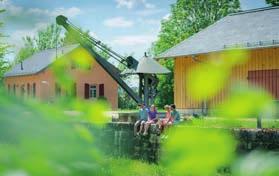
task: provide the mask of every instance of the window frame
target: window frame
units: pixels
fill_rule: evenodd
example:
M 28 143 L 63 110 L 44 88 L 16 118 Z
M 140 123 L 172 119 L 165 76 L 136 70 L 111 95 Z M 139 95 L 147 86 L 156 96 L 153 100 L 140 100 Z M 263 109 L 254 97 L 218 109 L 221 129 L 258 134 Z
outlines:
M 33 83 L 32 86 L 32 96 L 35 97 L 36 97 L 36 83 Z
M 98 88 L 97 84 L 90 84 L 89 87 L 89 99 L 97 99 L 98 97 Z

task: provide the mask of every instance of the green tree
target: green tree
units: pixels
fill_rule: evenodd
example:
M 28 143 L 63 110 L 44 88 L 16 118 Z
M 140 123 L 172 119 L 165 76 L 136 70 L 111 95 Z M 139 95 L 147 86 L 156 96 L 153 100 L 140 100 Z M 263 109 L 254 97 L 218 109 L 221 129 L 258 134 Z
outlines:
M 174 46 L 194 34 L 200 31 L 230 13 L 235 12 L 239 10 L 240 6 L 239 0 L 177 0 L 176 4 L 171 5 L 171 12 L 168 18 L 162 20 L 161 25 L 161 30 L 158 36 L 158 40 L 154 42 L 151 48 L 151 52 L 155 55 L 159 54 Z M 173 72 L 167 76 L 159 76 L 160 82 L 158 86 L 159 92 L 156 100 L 156 104 L 161 107 L 165 104 L 173 103 Z M 173 71 L 173 67 L 174 63 L 172 59 L 165 60 L 161 60 L 160 62 L 169 69 Z
M 23 38 L 24 44 L 25 45 L 21 48 L 16 56 L 16 63 L 17 63 L 29 57 L 35 53 L 43 50 L 50 49 L 57 47 L 60 47 L 62 44 L 61 29 L 62 28 L 54 24 L 51 24 L 46 27 L 46 28 L 39 30 L 35 36 L 33 37 L 27 36 Z
M 120 87 L 119 86 L 118 93 L 118 108 L 121 109 L 135 109 L 137 107 L 137 103 Z M 122 77 L 124 80 L 128 85 L 132 85 L 131 81 L 135 78 L 135 75 L 132 75 L 128 77 Z M 125 71 L 126 67 L 122 64 L 119 63 L 117 68 L 121 72 Z M 136 92 L 137 92 L 137 88 L 136 87 L 132 87 L 133 91 Z M 129 55 L 125 54 L 124 57 L 128 57 Z M 129 54 L 132 55 L 134 54 Z
M 37 50 L 41 51 L 46 49 L 50 49 L 61 46 L 62 44 L 61 29 L 62 31 L 61 27 L 55 24 L 51 24 L 44 29 L 38 31 L 37 37 L 35 37 L 35 41 L 37 49 Z
M 47 27 L 40 30 L 37 33 L 34 37 L 30 37 L 30 36 L 23 37 L 24 46 L 21 48 L 16 56 L 16 58 L 15 62 L 17 63 L 29 57 L 35 53 L 43 50 L 50 49 L 67 45 L 76 44 L 78 44 L 78 41 L 76 41 L 75 37 L 72 32 L 70 32 L 66 31 L 64 36 L 63 38 L 62 32 L 62 28 L 59 26 L 55 24 L 51 24 L 47 26 Z M 109 57 L 106 53 L 100 50 L 97 50 L 98 53 L 106 59 L 110 58 Z M 85 31 L 85 33 L 81 28 L 80 30 L 84 33 L 89 37 L 89 31 Z
M 7 43 L 3 41 L 5 37 L 5 35 L 1 33 L 0 34 L 0 59 L 2 60 L 7 53 L 9 46 L 10 45 L 6 44 Z M 0 28 L 3 27 L 4 23 L 2 22 L 0 22 Z M 4 12 L 6 11 L 2 9 L 0 9 L 0 10 L 0 14 Z
M 274 6 L 279 6 L 279 0 L 266 0 L 266 3 L 271 5 Z
M 118 91 L 118 108 L 121 109 L 135 109 L 137 107 L 137 103 L 121 88 L 119 88 Z M 134 91 L 136 91 L 136 88 L 133 88 Z
M 5 60 L 4 56 L 8 53 L 8 49 L 10 46 L 4 41 L 5 35 L 1 33 L 0 34 L 0 86 L 2 83 L 2 81 L 4 73 L 10 68 L 10 64 L 9 62 Z M 4 12 L 6 11 L 4 9 L 0 9 L 0 14 Z M 0 22 L 0 28 L 3 27 L 4 22 Z
M 16 60 L 15 62 L 17 63 L 29 57 L 34 54 L 37 50 L 35 46 L 35 43 L 31 37 L 27 36 L 23 38 L 24 44 L 25 45 L 21 48 L 16 56 Z
M 5 59 L 0 59 L 0 87 L 3 82 L 3 76 L 5 72 L 9 69 L 10 69 L 11 66 L 9 62 L 4 60 Z

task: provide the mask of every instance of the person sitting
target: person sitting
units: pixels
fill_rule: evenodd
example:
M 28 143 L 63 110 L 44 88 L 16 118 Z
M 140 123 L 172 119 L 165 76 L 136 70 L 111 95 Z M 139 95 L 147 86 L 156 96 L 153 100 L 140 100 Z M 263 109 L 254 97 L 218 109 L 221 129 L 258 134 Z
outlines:
M 169 105 L 165 105 L 164 108 L 166 112 L 165 118 L 159 121 L 158 124 L 159 128 L 161 131 L 166 127 L 172 125 L 174 121 L 171 115 L 171 107 Z
M 146 121 L 147 121 L 148 115 L 148 110 L 145 106 L 144 104 L 140 104 L 138 105 L 139 109 L 139 117 L 134 126 L 134 135 L 140 135 L 138 134 L 142 133 L 143 128 Z
M 145 124 L 145 127 L 143 135 L 146 136 L 148 132 L 148 130 L 152 123 L 153 124 L 157 123 L 158 120 L 157 113 L 158 115 L 157 110 L 155 106 L 156 105 L 151 105 L 150 109 L 148 113 L 148 120 Z
M 171 107 L 171 115 L 174 120 L 175 121 L 172 123 L 177 124 L 180 122 L 180 115 L 178 111 L 176 110 L 176 106 L 177 105 L 173 104 L 169 107 Z

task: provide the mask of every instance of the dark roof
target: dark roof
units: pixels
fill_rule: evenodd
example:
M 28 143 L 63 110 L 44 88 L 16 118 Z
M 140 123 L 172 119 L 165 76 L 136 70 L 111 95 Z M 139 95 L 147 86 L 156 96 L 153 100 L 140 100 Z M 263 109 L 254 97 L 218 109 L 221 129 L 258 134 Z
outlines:
M 9 71 L 4 74 L 4 77 L 20 76 L 37 74 L 46 68 L 55 61 L 57 57 L 60 57 L 70 52 L 79 47 L 81 47 L 77 44 L 73 44 L 75 45 L 71 45 L 62 47 L 55 49 L 50 49 L 46 50 L 36 53 L 22 62 L 23 70 L 21 68 L 21 63 L 20 63 L 16 65 Z M 114 70 L 115 73 L 120 73 L 118 69 L 111 64 L 108 64 L 109 68 L 113 70 Z
M 245 48 L 253 48 L 270 47 L 279 46 L 279 7 L 267 7 L 258 9 L 243 11 L 236 13 L 231 14 L 221 19 L 220 20 L 192 36 L 166 51 L 160 54 L 157 58 L 164 58 L 193 55 L 202 54 L 213 52 L 220 51 L 230 48 L 234 48 L 238 47 Z
M 68 45 L 70 46 L 60 47 L 62 48 L 57 48 L 57 53 L 55 48 L 53 49 L 49 49 L 36 53 L 28 58 L 22 62 L 23 69 L 21 69 L 21 63 L 20 63 L 16 65 L 9 71 L 4 74 L 4 77 L 18 76 L 29 75 L 35 74 L 43 70 L 55 61 L 57 55 L 57 57 L 59 57 L 68 53 L 78 47 L 78 45 Z

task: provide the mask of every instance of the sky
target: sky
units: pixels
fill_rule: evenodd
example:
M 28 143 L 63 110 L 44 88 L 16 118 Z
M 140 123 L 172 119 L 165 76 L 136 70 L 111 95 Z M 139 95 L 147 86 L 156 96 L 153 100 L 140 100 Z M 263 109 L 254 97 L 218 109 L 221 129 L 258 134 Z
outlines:
M 135 58 L 140 59 L 156 39 L 160 29 L 160 21 L 168 16 L 170 12 L 170 5 L 176 2 L 176 0 L 3 0 L 0 4 L 0 9 L 5 8 L 6 12 L 0 15 L 0 21 L 5 22 L 4 26 L 0 31 L 9 36 L 5 40 L 13 46 L 13 52 L 7 56 L 7 59 L 12 60 L 19 49 L 23 44 L 22 37 L 27 36 L 34 36 L 37 30 L 41 29 L 54 22 L 56 16 L 62 14 L 67 17 L 74 24 L 85 30 L 89 30 L 91 35 L 97 38 L 105 43 L 118 53 L 124 55 L 133 55 Z M 257 8 L 267 6 L 264 0 L 240 0 L 242 10 Z

